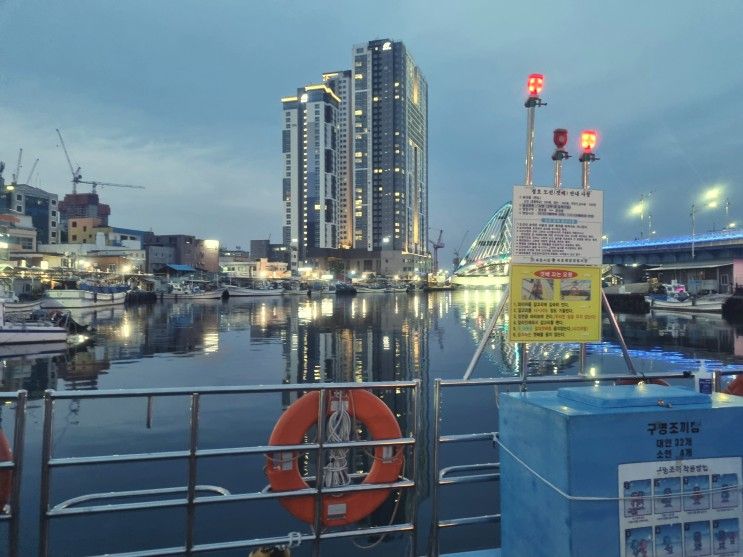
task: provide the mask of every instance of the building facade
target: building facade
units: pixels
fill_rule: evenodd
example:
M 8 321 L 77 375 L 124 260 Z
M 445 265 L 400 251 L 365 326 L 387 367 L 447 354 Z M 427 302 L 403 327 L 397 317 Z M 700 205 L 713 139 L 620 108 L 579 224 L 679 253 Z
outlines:
M 336 141 L 337 163 L 336 173 L 337 185 L 338 227 L 338 244 L 340 248 L 347 249 L 353 247 L 353 159 L 352 155 L 353 138 L 352 104 L 353 82 L 353 76 L 350 70 L 328 72 L 322 75 L 325 84 L 333 90 L 340 100 L 336 121 Z
M 428 96 L 427 83 L 420 69 L 402 42 L 384 39 L 353 46 L 353 182 L 354 248 L 372 251 L 385 251 L 392 250 L 426 257 L 428 252 Z
M 39 188 L 24 184 L 4 185 L 2 199 L 0 203 L 0 210 L 30 216 L 34 227 L 37 231 L 37 239 L 39 243 L 51 244 L 59 242 L 60 218 L 58 208 L 58 195 Z
M 338 248 L 338 192 L 336 144 L 337 140 L 337 115 L 340 99 L 326 84 L 317 84 L 298 89 L 296 96 L 282 98 L 284 122 L 282 131 L 283 173 L 283 197 L 285 212 L 283 232 L 283 241 L 290 251 L 290 265 L 294 271 L 306 257 L 308 248 Z

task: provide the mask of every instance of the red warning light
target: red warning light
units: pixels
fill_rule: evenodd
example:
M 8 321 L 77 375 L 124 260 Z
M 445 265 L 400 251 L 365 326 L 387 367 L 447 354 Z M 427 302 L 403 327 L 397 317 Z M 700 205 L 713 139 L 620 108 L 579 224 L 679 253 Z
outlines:
M 538 97 L 542 90 L 543 89 L 544 77 L 542 74 L 538 74 L 534 73 L 529 75 L 528 80 L 528 91 L 530 97 Z
M 568 131 L 565 129 L 555 129 L 553 132 L 553 141 L 558 150 L 562 150 L 567 144 L 568 140 Z
M 597 132 L 594 130 L 585 130 L 581 132 L 581 139 L 580 144 L 583 151 L 587 153 L 591 152 L 595 148 L 597 141 Z

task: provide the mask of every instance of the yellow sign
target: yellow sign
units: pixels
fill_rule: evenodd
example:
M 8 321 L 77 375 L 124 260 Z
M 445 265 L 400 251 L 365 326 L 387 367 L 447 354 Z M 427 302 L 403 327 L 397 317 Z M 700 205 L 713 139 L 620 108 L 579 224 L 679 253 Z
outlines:
M 510 313 L 509 340 L 513 342 L 597 342 L 601 340 L 601 268 L 597 266 L 565 266 L 557 264 L 538 265 L 512 265 L 510 279 Z

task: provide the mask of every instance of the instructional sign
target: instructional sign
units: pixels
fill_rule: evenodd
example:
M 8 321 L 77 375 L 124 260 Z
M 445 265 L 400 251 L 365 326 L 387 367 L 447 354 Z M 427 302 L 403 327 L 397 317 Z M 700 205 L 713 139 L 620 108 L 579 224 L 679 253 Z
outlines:
M 513 342 L 596 342 L 601 340 L 601 267 L 554 265 L 512 265 L 510 279 L 510 315 L 509 340 Z
M 602 255 L 603 191 L 595 190 L 517 186 L 513 189 L 513 202 L 512 263 L 521 264 L 545 263 L 575 265 L 602 265 Z
M 621 557 L 696 557 L 709 556 L 730 557 L 743 555 L 740 537 L 743 520 L 743 507 L 741 503 L 741 457 L 621 464 L 618 468 L 619 517 Z

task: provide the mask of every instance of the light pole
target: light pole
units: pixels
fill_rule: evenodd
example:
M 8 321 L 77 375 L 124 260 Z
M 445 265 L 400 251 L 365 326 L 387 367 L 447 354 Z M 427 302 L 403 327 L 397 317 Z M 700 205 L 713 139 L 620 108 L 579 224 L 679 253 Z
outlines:
M 544 80 L 544 75 L 534 73 L 529 76 L 527 84 L 529 95 L 524 105 L 527 109 L 527 131 L 526 148 L 525 171 L 525 186 L 533 186 L 533 154 L 535 135 L 535 108 L 547 105 L 538 97 L 543 88 Z
M 583 152 L 582 153 L 579 159 L 582 166 L 582 187 L 584 191 L 588 191 L 590 188 L 590 163 L 594 161 L 599 160 L 593 152 L 597 142 L 597 132 L 594 130 L 585 130 L 581 132 L 581 138 L 580 145 Z
M 695 257 L 695 225 L 696 205 L 692 203 L 690 217 L 691 215 L 691 255 L 692 261 Z

